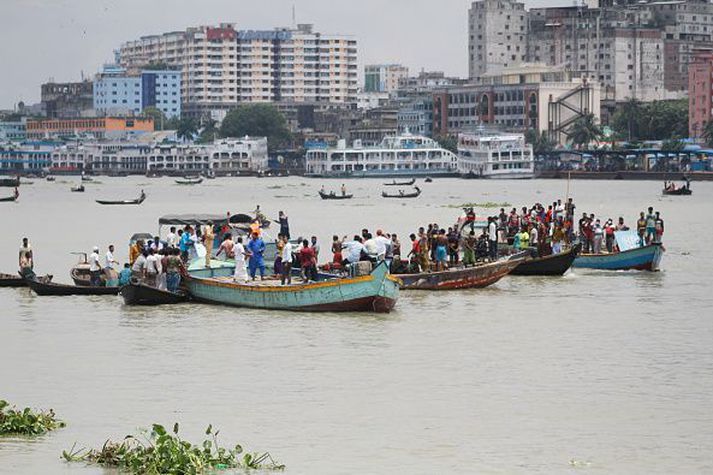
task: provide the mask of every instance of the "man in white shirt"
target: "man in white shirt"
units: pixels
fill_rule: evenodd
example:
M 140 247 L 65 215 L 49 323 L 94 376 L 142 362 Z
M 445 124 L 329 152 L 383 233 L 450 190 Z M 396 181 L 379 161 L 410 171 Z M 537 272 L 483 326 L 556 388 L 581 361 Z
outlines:
M 293 254 L 293 247 L 289 240 L 287 236 L 283 235 L 283 240 L 284 244 L 282 249 L 281 258 L 282 262 L 282 266 L 281 285 L 291 284 L 291 274 Z
M 95 246 L 93 250 L 88 259 L 89 268 L 90 274 L 90 286 L 96 287 L 101 286 L 101 266 L 99 254 L 99 247 Z
M 167 246 L 170 248 L 176 248 L 178 243 L 176 231 L 176 227 L 171 227 L 169 232 L 166 238 Z
M 344 258 L 343 264 L 352 264 L 357 262 L 360 260 L 362 252 L 365 251 L 365 248 L 361 241 L 361 238 L 358 236 L 354 236 L 354 240 L 342 244 L 342 248 L 346 251 L 342 253 Z
M 234 243 L 233 248 L 235 262 L 234 281 L 240 283 L 248 283 L 248 273 L 247 273 L 245 256 L 246 252 L 244 247 L 242 243 L 242 237 L 238 237 L 236 242 Z
M 377 236 L 374 241 L 375 241 L 376 253 L 378 261 L 383 261 L 386 255 L 387 249 L 391 244 L 391 240 L 383 235 L 383 232 L 380 228 L 377 232 Z
M 494 217 L 489 217 L 488 219 L 489 225 L 488 223 L 489 256 L 491 261 L 497 260 L 498 254 L 497 246 L 498 242 L 498 236 L 496 220 Z
M 28 252 L 30 254 L 29 259 L 30 257 L 30 262 L 34 262 L 34 258 L 32 248 L 27 237 L 22 239 L 22 244 L 19 250 L 19 262 L 23 261 Z M 20 268 L 22 268 L 22 264 L 20 264 Z
M 119 262 L 114 259 L 114 254 L 113 256 L 114 249 L 114 245 L 109 245 L 108 250 L 105 256 L 105 260 L 104 267 L 107 270 L 113 270 L 114 268 L 114 264 L 119 264 Z
M 146 259 L 146 284 L 155 287 L 157 286 L 157 278 L 161 271 L 161 264 L 159 256 L 153 249 L 149 249 L 149 254 Z

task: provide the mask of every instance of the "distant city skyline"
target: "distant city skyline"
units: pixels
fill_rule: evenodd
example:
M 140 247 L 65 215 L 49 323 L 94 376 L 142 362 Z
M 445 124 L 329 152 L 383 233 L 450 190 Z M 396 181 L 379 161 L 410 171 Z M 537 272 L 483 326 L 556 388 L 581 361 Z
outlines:
M 0 18 L 0 38 L 4 46 L 0 53 L 3 73 L 0 77 L 0 109 L 12 108 L 20 101 L 30 104 L 39 102 L 41 84 L 51 79 L 58 82 L 78 81 L 82 78 L 92 78 L 104 64 L 113 60 L 113 52 L 121 43 L 146 35 L 184 29 L 191 26 L 233 23 L 240 29 L 269 29 L 292 25 L 292 10 L 295 5 L 296 23 L 314 23 L 316 31 L 352 35 L 359 41 L 359 69 L 369 63 L 400 63 L 408 66 L 412 73 L 422 70 L 440 70 L 450 75 L 466 77 L 468 72 L 467 47 L 467 13 L 471 2 L 462 0 L 392 0 L 385 2 L 374 0 L 351 1 L 345 0 L 273 0 L 269 2 L 250 2 L 243 0 L 205 0 L 198 3 L 191 0 L 52 0 L 3 0 L 3 14 Z M 543 6 L 572 5 L 572 1 L 552 0 L 535 0 L 526 2 L 527 8 Z

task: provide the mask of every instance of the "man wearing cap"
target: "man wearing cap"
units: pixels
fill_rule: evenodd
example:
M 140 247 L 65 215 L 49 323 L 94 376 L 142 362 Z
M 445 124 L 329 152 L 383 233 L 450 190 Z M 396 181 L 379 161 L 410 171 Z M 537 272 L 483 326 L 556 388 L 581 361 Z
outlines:
M 88 259 L 89 268 L 90 274 L 90 286 L 97 287 L 101 286 L 101 266 L 98 246 L 94 246 L 93 251 L 90 255 Z

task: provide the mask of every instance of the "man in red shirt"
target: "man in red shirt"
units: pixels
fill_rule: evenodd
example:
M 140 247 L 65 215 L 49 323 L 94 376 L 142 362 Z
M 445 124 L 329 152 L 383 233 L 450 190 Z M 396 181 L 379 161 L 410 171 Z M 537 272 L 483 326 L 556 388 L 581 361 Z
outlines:
M 309 246 L 309 242 L 305 239 L 302 244 L 303 246 L 299 253 L 299 259 L 305 281 L 317 281 L 317 260 L 315 250 L 314 248 Z

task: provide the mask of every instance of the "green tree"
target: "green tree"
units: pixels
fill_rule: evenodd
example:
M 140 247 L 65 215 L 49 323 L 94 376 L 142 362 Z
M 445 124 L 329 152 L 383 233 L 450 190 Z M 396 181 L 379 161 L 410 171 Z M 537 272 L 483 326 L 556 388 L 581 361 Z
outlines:
M 455 137 L 447 135 L 442 135 L 435 138 L 441 147 L 455 154 L 459 153 L 458 152 L 458 141 Z
M 200 130 L 198 139 L 195 141 L 198 143 L 212 143 L 219 134 L 219 130 L 216 125 L 217 125 L 216 121 L 212 119 L 204 119 L 202 128 Z
M 581 148 L 589 144 L 594 141 L 598 141 L 603 135 L 601 128 L 598 124 L 595 116 L 591 113 L 582 116 L 571 125 L 567 132 L 568 133 L 570 142 L 577 148 Z
M 531 144 L 533 148 L 533 152 L 535 156 L 547 155 L 555 149 L 557 145 L 555 141 L 550 139 L 546 131 L 539 132 L 535 129 L 528 129 L 525 135 L 526 143 Z
M 655 101 L 647 103 L 642 103 L 635 99 L 629 99 L 628 101 L 620 105 L 614 114 L 612 120 L 612 125 L 618 136 L 626 138 L 629 142 L 645 140 L 669 140 L 688 136 L 688 100 L 662 101 Z
M 220 136 L 225 137 L 239 137 L 246 136 L 267 137 L 269 148 L 274 149 L 286 146 L 291 142 L 291 135 L 284 117 L 272 104 L 251 104 L 249 105 L 242 105 L 230 111 L 224 119 L 220 128 Z
M 639 138 L 639 119 L 641 115 L 641 103 L 635 98 L 630 98 L 624 103 L 618 106 L 617 110 L 614 114 L 612 120 L 613 128 L 629 141 Z
M 160 131 L 166 129 L 166 125 L 168 122 L 165 115 L 162 111 L 152 105 L 143 109 L 143 115 L 154 120 L 154 131 Z
M 175 128 L 178 138 L 185 140 L 193 140 L 195 136 L 198 132 L 198 125 L 195 119 L 189 118 L 182 118 L 178 120 Z

